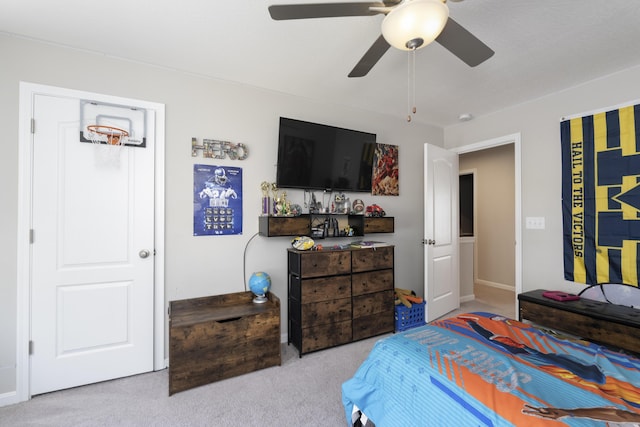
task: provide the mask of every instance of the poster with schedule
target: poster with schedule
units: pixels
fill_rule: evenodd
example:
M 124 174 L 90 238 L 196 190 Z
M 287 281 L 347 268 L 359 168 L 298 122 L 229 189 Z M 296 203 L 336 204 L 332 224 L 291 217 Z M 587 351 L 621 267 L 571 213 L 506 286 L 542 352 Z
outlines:
M 225 235 L 242 234 L 242 169 L 237 167 L 194 164 L 194 236 L 215 235 Z

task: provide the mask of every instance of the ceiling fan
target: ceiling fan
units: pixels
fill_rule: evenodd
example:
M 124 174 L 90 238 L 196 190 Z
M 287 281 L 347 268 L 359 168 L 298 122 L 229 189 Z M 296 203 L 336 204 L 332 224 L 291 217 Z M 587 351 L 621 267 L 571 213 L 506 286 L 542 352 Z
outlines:
M 473 68 L 490 58 L 495 52 L 450 17 L 446 0 L 385 0 L 376 2 L 324 3 L 304 4 L 272 5 L 267 9 L 274 20 L 286 20 L 354 16 L 371 16 L 379 14 L 385 14 L 381 29 L 382 33 L 350 72 L 348 77 L 363 77 L 370 71 L 391 46 L 402 50 L 413 51 L 425 46 L 435 40 L 452 53 Z

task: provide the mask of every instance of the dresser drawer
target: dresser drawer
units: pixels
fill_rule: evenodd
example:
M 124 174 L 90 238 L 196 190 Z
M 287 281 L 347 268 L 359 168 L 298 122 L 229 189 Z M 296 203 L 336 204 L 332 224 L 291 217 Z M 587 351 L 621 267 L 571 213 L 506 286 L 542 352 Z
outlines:
M 302 325 L 310 326 L 347 321 L 351 319 L 352 303 L 351 298 L 344 298 L 338 299 L 307 304 L 302 304 Z
M 289 254 L 289 271 L 303 278 L 327 276 L 333 275 L 346 274 L 351 273 L 351 251 L 329 251 L 297 252 L 291 251 Z
M 394 332 L 395 328 L 395 320 L 393 311 L 388 313 L 379 313 L 374 315 L 358 318 L 353 320 L 352 331 L 354 341 L 386 333 Z
M 348 343 L 352 341 L 352 328 L 351 320 L 332 324 L 328 324 L 302 329 L 302 347 L 301 352 L 304 353 Z
M 301 282 L 301 297 L 300 299 L 303 304 L 313 302 L 330 300 L 340 298 L 347 298 L 351 296 L 351 277 L 348 275 L 344 276 L 336 276 L 311 279 L 303 279 Z
M 352 292 L 353 296 L 356 296 L 364 294 L 373 293 L 385 290 L 394 290 L 394 276 L 392 268 L 385 270 L 360 273 L 354 273 L 352 276 Z
M 392 290 L 385 291 L 353 297 L 353 319 L 379 313 L 389 313 L 393 314 L 394 300 L 394 291 Z
M 352 254 L 352 272 L 358 272 L 393 268 L 394 258 L 394 250 L 393 246 L 384 246 L 368 249 L 354 250 Z

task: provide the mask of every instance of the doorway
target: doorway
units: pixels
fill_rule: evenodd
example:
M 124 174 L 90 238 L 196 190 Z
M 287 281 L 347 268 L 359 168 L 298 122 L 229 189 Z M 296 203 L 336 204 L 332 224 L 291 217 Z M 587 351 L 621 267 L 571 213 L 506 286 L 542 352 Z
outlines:
M 17 371 L 16 388 L 19 401 L 28 400 L 32 394 L 38 393 L 40 385 L 34 387 L 34 375 L 42 375 L 34 371 L 33 354 L 44 354 L 46 348 L 54 348 L 52 360 L 67 362 L 82 353 L 90 358 L 94 354 L 104 350 L 120 351 L 135 347 L 132 326 L 141 322 L 127 306 L 135 294 L 144 298 L 146 325 L 142 331 L 149 343 L 145 351 L 148 371 L 164 368 L 164 236 L 164 106 L 160 104 L 28 83 L 20 83 L 20 115 L 19 234 L 30 238 L 18 241 L 18 290 Z M 101 152 L 100 145 L 82 139 L 82 105 L 105 107 L 94 116 L 95 121 L 114 118 L 113 106 L 129 106 L 131 111 L 146 111 L 153 120 L 145 118 L 142 123 L 152 126 L 142 133 L 154 150 L 141 151 L 144 147 L 124 147 L 116 165 L 103 163 L 105 159 L 93 154 Z M 124 207 L 144 193 L 151 206 L 144 214 L 152 218 L 147 248 L 136 248 L 124 235 L 126 229 L 135 230 L 133 219 L 114 218 L 121 240 L 99 232 L 104 224 L 99 221 L 85 228 L 93 218 L 101 218 L 88 203 L 97 203 L 109 210 L 115 206 L 112 200 L 101 200 L 100 195 L 81 197 L 91 183 L 107 187 L 100 177 L 113 177 L 117 183 L 126 178 L 128 185 L 118 187 L 128 198 L 119 198 Z M 45 344 L 48 333 L 43 333 L 42 310 L 35 310 L 33 305 L 44 289 L 38 283 L 51 287 L 49 320 L 55 324 L 53 340 Z M 61 373 L 62 388 L 81 384 L 83 375 L 93 371 L 92 365 L 78 362 L 74 366 L 83 373 L 73 371 L 74 363 L 68 364 L 72 370 Z M 147 291 L 137 294 L 135 283 L 139 281 L 139 267 L 129 278 L 116 275 L 127 269 L 127 264 L 151 269 L 146 280 Z M 83 281 L 90 265 L 103 272 L 100 283 Z M 97 246 L 100 234 L 108 240 L 122 243 L 118 248 Z M 47 187 L 58 187 L 63 180 L 65 187 L 48 200 Z M 40 177 L 43 167 L 56 176 L 50 183 Z M 66 385 L 67 376 L 80 376 L 80 383 Z M 104 248 L 113 258 L 104 260 L 96 258 Z M 148 172 L 138 174 L 139 159 L 151 166 L 139 169 Z M 116 364 L 129 359 L 107 358 L 107 363 Z M 51 251 L 34 248 L 41 243 L 46 243 Z M 89 376 L 86 383 L 107 379 Z M 126 113 L 116 112 L 115 116 L 127 121 Z M 46 268 L 42 271 L 38 257 L 46 260 Z M 116 311 L 129 323 L 119 323 Z M 82 250 L 83 244 L 93 246 L 93 250 Z M 36 335 L 42 339 L 34 345 L 32 338 Z M 56 377 L 53 372 L 45 370 L 46 376 Z M 147 189 L 143 192 L 136 190 L 141 184 Z M 119 369 L 114 369 L 114 378 L 118 376 Z M 63 244 L 58 238 L 65 233 Z M 82 103 L 91 99 L 91 104 Z
M 516 296 L 521 290 L 521 193 L 521 175 L 520 134 L 514 134 L 454 149 L 460 156 L 460 175 L 472 173 L 475 184 L 475 211 L 473 229 L 473 235 L 461 236 L 461 259 L 467 253 L 467 262 L 473 264 L 472 274 L 465 270 L 464 262 L 460 263 L 460 279 L 471 276 L 471 285 L 461 283 L 461 302 L 476 300 L 502 306 L 506 304 L 510 306 L 509 312 L 516 316 L 517 302 Z M 489 221 L 477 221 L 483 214 L 483 207 L 491 216 Z M 492 158 L 502 163 L 489 166 Z M 473 163 L 474 158 L 479 160 L 477 164 Z M 465 162 L 465 157 L 472 160 Z

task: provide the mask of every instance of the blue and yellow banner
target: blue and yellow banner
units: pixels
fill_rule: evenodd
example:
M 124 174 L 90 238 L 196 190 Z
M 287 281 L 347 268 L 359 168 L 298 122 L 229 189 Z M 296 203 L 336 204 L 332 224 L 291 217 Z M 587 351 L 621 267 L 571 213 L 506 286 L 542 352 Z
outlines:
M 640 104 L 597 114 L 561 121 L 562 169 L 562 196 L 564 263 L 565 279 L 585 284 L 622 283 L 637 286 L 640 267 L 638 246 L 640 242 Z

